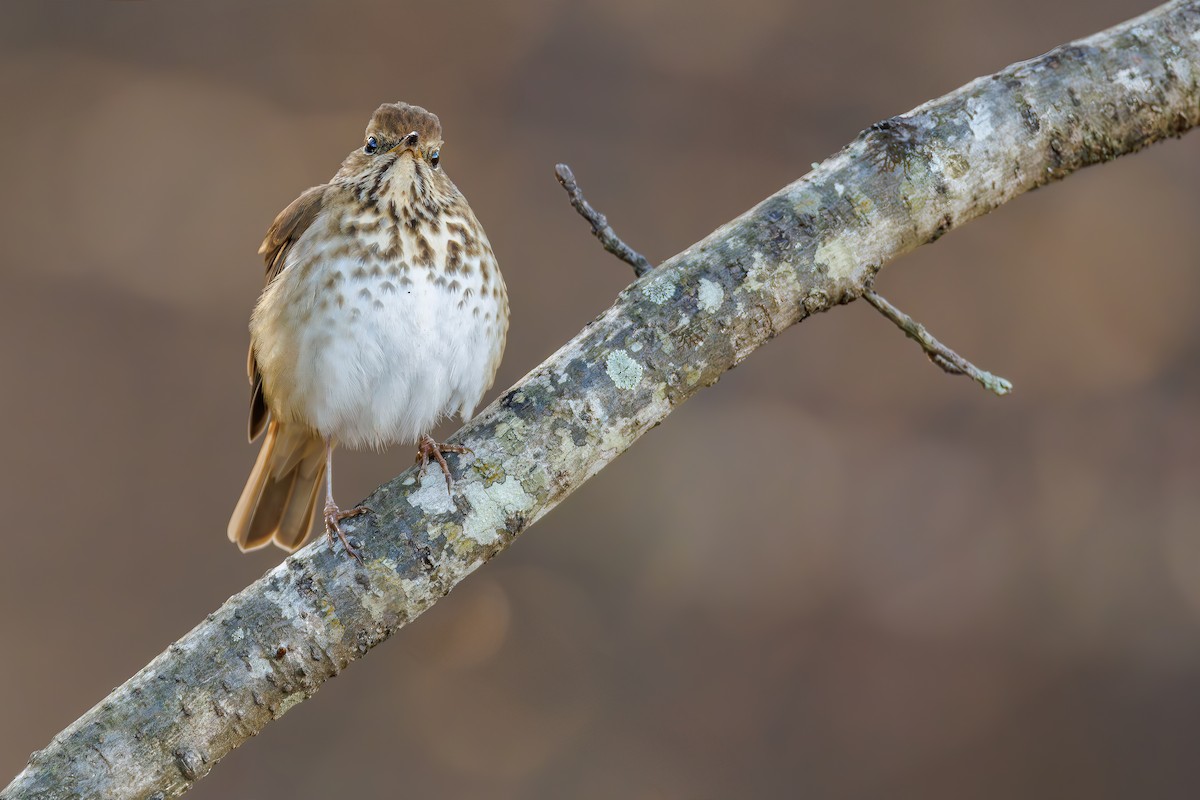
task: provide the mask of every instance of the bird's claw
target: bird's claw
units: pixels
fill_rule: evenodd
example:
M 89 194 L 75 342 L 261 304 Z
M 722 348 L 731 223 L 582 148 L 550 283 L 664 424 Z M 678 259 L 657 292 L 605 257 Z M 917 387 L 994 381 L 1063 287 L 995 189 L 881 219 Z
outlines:
M 448 491 L 453 491 L 454 479 L 452 473 L 443 455 L 445 453 L 468 454 L 474 455 L 473 451 L 465 446 L 439 443 L 428 435 L 423 435 L 419 441 L 415 463 L 419 465 L 418 476 L 423 477 L 430 461 L 435 460 L 439 465 L 445 477 Z
M 335 534 L 347 553 L 362 565 L 363 561 L 361 550 L 350 542 L 339 524 L 341 520 L 374 512 L 368 506 L 361 505 L 343 512 L 334 503 L 327 503 L 324 510 L 324 517 L 326 532 L 331 545 L 335 545 Z

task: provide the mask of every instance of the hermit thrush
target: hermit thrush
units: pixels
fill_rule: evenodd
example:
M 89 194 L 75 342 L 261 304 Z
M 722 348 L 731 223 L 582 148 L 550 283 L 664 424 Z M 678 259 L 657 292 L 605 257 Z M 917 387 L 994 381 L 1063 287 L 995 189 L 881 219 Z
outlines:
M 445 474 L 448 490 L 453 482 L 443 452 L 465 452 L 464 448 L 436 443 L 428 433 L 442 417 L 456 413 L 466 420 L 492 383 L 503 352 L 508 324 L 508 296 L 488 239 L 466 201 L 439 165 L 442 136 L 439 118 L 420 107 L 397 102 L 378 107 L 367 126 L 363 145 L 349 154 L 330 182 L 308 189 L 277 216 L 260 249 L 267 266 L 266 285 L 251 316 L 248 370 L 252 388 L 249 433 L 251 440 L 267 429 L 262 449 L 230 521 L 227 535 L 244 551 L 273 543 L 293 551 L 307 538 L 315 513 L 321 480 L 325 482 L 324 524 L 331 543 L 336 534 L 348 552 L 357 556 L 338 522 L 367 509 L 339 510 L 332 495 L 332 453 L 335 446 L 382 448 L 394 443 L 417 442 L 422 469 L 434 458 Z

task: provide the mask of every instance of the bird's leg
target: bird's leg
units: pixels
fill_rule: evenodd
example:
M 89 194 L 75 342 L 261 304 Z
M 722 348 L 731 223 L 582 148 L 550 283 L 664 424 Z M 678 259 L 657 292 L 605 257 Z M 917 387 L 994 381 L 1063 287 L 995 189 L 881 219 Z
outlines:
M 326 438 L 326 501 L 324 509 L 324 518 L 327 536 L 333 546 L 335 533 L 346 552 L 353 557 L 361 564 L 363 560 L 360 551 L 351 544 L 342 530 L 340 524 L 341 520 L 370 512 L 370 508 L 361 505 L 347 511 L 341 511 L 334 501 L 332 489 L 332 457 L 333 447 L 332 438 Z
M 423 477 L 431 459 L 436 460 L 440 467 L 445 477 L 448 490 L 452 490 L 454 481 L 451 471 L 443 455 L 448 452 L 462 454 L 468 453 L 473 455 L 473 451 L 467 447 L 436 442 L 432 437 L 427 434 L 420 437 L 415 463 L 420 465 L 418 475 Z

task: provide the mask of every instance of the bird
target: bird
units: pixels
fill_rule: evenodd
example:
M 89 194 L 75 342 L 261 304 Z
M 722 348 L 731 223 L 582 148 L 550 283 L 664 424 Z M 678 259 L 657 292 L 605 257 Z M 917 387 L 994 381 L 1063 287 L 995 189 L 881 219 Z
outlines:
M 444 453 L 470 453 L 465 447 L 436 442 L 429 433 L 441 419 L 456 414 L 467 421 L 493 382 L 503 354 L 509 323 L 508 293 L 490 243 L 468 202 L 443 170 L 440 118 L 418 105 L 385 102 L 371 116 L 362 140 L 328 182 L 308 189 L 276 216 L 259 250 L 266 264 L 265 286 L 251 314 L 248 365 L 251 395 L 248 431 L 250 441 L 265 433 L 261 449 L 229 522 L 228 536 L 243 552 L 272 544 L 292 552 L 306 541 L 315 519 L 320 489 L 324 484 L 323 521 L 332 547 L 337 536 L 346 552 L 361 562 L 361 551 L 343 532 L 341 520 L 371 511 L 362 505 L 343 512 L 334 501 L 331 466 L 335 447 L 382 449 L 394 444 L 415 443 L 422 476 L 430 462 L 438 463 L 450 492 L 455 484 Z

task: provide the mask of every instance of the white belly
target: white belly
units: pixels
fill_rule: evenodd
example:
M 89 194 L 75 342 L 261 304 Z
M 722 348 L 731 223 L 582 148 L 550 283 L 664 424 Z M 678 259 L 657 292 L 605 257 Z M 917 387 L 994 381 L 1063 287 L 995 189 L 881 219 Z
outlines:
M 455 280 L 428 268 L 389 269 L 344 257 L 332 259 L 314 258 L 307 264 L 290 265 L 265 291 L 252 320 L 251 331 L 269 409 L 279 420 L 299 422 L 354 449 L 416 441 L 444 416 L 456 413 L 467 419 L 494 378 L 507 327 L 505 300 L 480 286 L 477 268 L 469 280 L 458 274 Z

